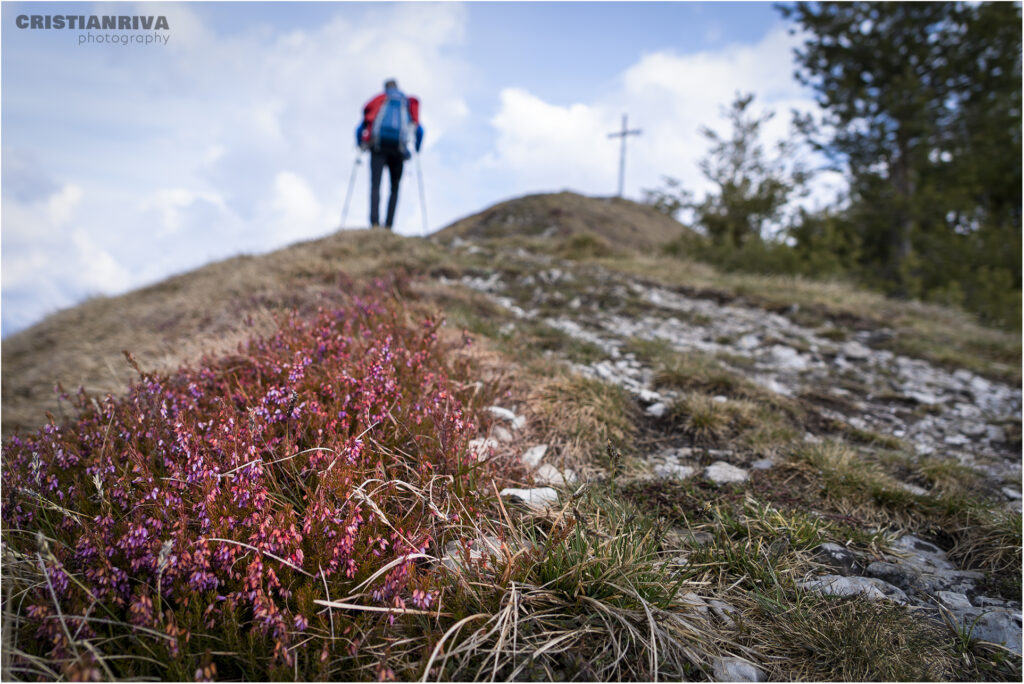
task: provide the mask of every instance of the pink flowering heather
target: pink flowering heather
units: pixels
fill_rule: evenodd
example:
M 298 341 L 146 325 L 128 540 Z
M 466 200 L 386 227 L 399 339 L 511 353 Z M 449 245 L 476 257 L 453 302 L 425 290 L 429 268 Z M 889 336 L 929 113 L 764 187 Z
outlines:
M 321 312 L 312 322 L 291 315 L 272 337 L 251 342 L 237 354 L 168 375 L 144 374 L 123 399 L 76 396 L 79 418 L 64 425 L 49 424 L 32 436 L 16 435 L 4 447 L 2 514 L 5 546 L 37 573 L 35 584 L 24 582 L 17 647 L 68 677 L 81 672 L 117 677 L 265 679 L 392 678 L 387 662 L 365 662 L 358 644 L 371 631 L 392 629 L 396 620 L 414 620 L 401 612 L 330 611 L 313 601 L 329 598 L 367 606 L 424 611 L 436 608 L 439 589 L 428 565 L 413 555 L 432 551 L 442 530 L 472 503 L 467 486 L 467 441 L 475 430 L 445 363 L 435 318 L 417 320 L 395 299 L 378 295 L 344 310 Z M 99 655 L 130 654 L 139 658 L 100 659 L 102 671 L 93 659 Z M 457 492 L 464 498 L 457 507 L 450 498 Z

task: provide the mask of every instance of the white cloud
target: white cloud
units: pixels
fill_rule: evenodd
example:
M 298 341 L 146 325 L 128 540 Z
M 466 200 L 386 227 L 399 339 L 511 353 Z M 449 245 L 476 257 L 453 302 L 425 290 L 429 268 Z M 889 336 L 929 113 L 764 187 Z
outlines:
M 564 108 L 549 104 L 521 89 L 505 89 L 500 94 L 501 109 L 491 122 L 498 132 L 494 153 L 486 158 L 484 166 L 519 174 L 519 180 L 537 188 L 596 187 L 607 177 L 607 170 L 614 161 L 616 146 L 605 143 L 606 133 L 613 128 L 613 118 L 605 108 L 577 103 Z
M 278 244 L 284 244 L 307 235 L 323 232 L 323 227 L 330 224 L 331 218 L 321 205 L 305 180 L 295 172 L 282 170 L 275 178 L 270 203 L 274 227 L 279 235 Z
M 83 230 L 72 228 L 80 216 L 86 197 L 84 189 L 74 184 L 65 184 L 51 194 L 27 201 L 8 195 L 2 199 L 3 255 L 2 286 L 4 298 L 3 332 L 30 324 L 42 314 L 67 306 L 70 302 L 90 294 L 122 291 L 131 284 L 131 274 L 110 253 L 96 244 Z M 8 258 L 15 253 L 17 258 Z
M 61 226 L 67 223 L 82 199 L 83 193 L 82 189 L 74 184 L 68 184 L 55 194 L 49 198 L 46 205 L 48 222 L 54 226 Z
M 197 192 L 183 188 L 162 188 L 141 201 L 138 206 L 140 211 L 144 213 L 155 211 L 159 216 L 159 229 L 156 234 L 162 236 L 173 235 L 181 232 L 184 222 L 183 212 L 194 206 L 198 202 L 204 202 L 210 204 L 226 214 L 229 212 L 222 198 L 214 193 Z M 146 221 L 146 226 L 152 226 L 151 221 Z

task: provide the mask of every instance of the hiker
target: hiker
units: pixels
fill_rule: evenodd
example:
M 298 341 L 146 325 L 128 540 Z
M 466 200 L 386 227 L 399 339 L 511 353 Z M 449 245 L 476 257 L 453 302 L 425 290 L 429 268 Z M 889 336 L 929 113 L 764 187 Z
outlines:
M 390 178 L 390 194 L 385 224 L 388 230 L 392 229 L 398 196 L 398 188 L 403 169 L 404 161 L 411 158 L 410 141 L 415 126 L 415 151 L 419 153 L 424 133 L 423 128 L 419 123 L 419 102 L 417 98 L 407 96 L 400 91 L 394 78 L 384 82 L 384 92 L 371 99 L 363 108 L 363 119 L 356 131 L 356 142 L 362 150 L 369 150 L 371 154 L 370 223 L 373 229 L 379 226 L 379 210 L 380 184 L 384 166 L 388 167 Z

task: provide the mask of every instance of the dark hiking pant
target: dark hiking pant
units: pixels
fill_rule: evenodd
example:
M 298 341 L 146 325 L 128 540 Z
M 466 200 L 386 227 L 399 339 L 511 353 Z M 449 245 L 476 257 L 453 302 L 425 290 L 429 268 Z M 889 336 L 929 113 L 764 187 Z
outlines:
M 404 159 L 400 150 L 383 149 L 371 151 L 371 158 L 370 223 L 372 227 L 380 225 L 379 217 L 380 187 L 384 166 L 388 167 L 390 178 L 390 191 L 385 224 L 388 229 L 392 229 L 397 203 L 399 185 L 403 170 Z

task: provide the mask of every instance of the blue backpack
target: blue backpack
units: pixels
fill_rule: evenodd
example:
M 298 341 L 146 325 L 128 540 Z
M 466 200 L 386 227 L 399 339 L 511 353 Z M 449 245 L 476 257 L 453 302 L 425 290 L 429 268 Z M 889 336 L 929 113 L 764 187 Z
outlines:
M 396 91 L 388 94 L 386 102 L 382 106 L 373 122 L 371 132 L 371 144 L 378 149 L 382 146 L 405 148 L 408 142 L 411 127 L 407 99 L 401 92 Z

